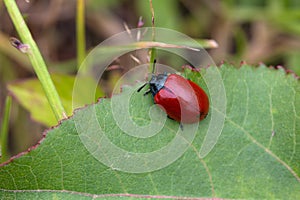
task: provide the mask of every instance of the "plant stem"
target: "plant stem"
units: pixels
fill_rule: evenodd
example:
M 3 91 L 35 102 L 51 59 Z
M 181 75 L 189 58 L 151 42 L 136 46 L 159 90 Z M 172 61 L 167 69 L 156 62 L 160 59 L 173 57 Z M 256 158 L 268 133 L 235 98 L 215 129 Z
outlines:
M 29 45 L 30 48 L 27 54 L 35 71 L 36 74 L 40 81 L 49 103 L 54 113 L 57 120 L 64 119 L 66 115 L 58 94 L 56 90 L 41 54 L 35 42 L 32 37 L 30 32 L 16 4 L 15 0 L 4 0 L 5 5 L 11 18 L 18 33 L 23 43 Z
M 1 153 L 1 162 L 2 162 L 6 161 L 9 157 L 8 152 L 8 133 L 9 121 L 10 115 L 11 103 L 12 101 L 11 96 L 7 96 L 5 104 L 4 113 L 2 123 L 1 131 L 0 135 Z
M 77 16 L 76 20 L 77 46 L 77 68 L 78 70 L 85 57 L 86 44 L 85 41 L 85 0 L 77 0 Z
M 152 23 L 152 40 L 154 43 L 155 39 L 155 17 L 153 5 L 152 0 L 149 0 L 150 7 L 150 11 L 152 16 L 151 21 L 152 21 L 151 25 Z M 150 49 L 150 63 L 153 63 L 150 67 L 151 72 L 154 73 L 155 71 L 154 66 L 155 68 L 154 64 L 154 60 L 156 59 L 156 49 L 155 47 Z

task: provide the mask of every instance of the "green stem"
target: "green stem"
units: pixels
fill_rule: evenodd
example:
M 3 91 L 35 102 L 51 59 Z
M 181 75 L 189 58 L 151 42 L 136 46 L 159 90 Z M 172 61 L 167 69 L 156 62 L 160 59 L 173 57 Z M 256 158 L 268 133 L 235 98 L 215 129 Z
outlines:
M 1 162 L 2 162 L 6 161 L 9 157 L 8 152 L 8 133 L 9 121 L 10 115 L 11 103 L 12 101 L 11 96 L 7 96 L 5 104 L 5 108 L 2 123 L 1 132 L 0 136 L 1 152 Z
M 85 57 L 86 46 L 85 39 L 85 0 L 77 0 L 77 15 L 76 24 L 77 40 L 77 66 L 78 70 Z
M 64 119 L 66 115 L 58 94 L 56 90 L 41 54 L 35 42 L 32 37 L 30 32 L 16 4 L 15 0 L 4 0 L 5 5 L 11 18 L 18 33 L 23 43 L 29 45 L 30 48 L 27 54 L 36 73 L 40 81 L 49 103 L 55 115 L 57 120 Z
M 155 16 L 152 0 L 149 0 L 150 7 L 150 11 L 152 16 L 151 22 L 152 20 L 152 40 L 154 43 L 155 39 Z M 151 65 L 150 69 L 153 74 L 155 71 L 154 61 L 156 58 L 156 48 L 154 47 L 150 49 L 150 63 L 152 63 L 152 67 Z

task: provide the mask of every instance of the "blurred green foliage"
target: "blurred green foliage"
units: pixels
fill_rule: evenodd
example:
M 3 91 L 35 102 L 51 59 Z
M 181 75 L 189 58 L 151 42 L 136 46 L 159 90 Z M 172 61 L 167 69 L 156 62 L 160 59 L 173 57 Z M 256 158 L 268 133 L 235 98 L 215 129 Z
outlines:
M 41 85 L 38 79 L 34 78 L 35 79 L 31 79 L 12 83 L 7 86 L 10 93 L 17 99 L 19 103 L 29 111 L 33 119 L 37 122 L 49 127 L 57 125 L 57 121 L 45 96 Z M 84 80 L 81 80 L 81 88 L 77 88 L 80 92 L 80 97 L 73 99 L 73 92 L 74 82 L 77 78 L 75 76 L 59 74 L 52 74 L 52 79 L 55 86 L 63 104 L 68 116 L 71 116 L 74 109 L 77 109 L 74 106 L 75 104 L 81 107 L 85 106 L 87 104 L 91 104 L 95 102 L 100 97 L 104 97 L 103 91 L 99 88 L 95 91 L 90 91 L 91 86 L 95 85 L 94 81 L 90 79 L 85 78 Z M 95 97 L 93 102 L 90 102 L 88 97 L 90 93 L 94 93 Z

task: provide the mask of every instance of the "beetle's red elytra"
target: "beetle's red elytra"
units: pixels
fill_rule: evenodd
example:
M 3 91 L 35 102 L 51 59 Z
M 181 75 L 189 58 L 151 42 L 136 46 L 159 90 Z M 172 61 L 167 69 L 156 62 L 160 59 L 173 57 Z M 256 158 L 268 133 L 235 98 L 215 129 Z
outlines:
M 198 122 L 202 120 L 207 116 L 209 109 L 209 100 L 207 95 L 203 89 L 195 83 L 177 74 L 168 74 L 163 74 L 153 75 L 150 81 L 139 88 L 138 93 L 145 85 L 149 84 L 150 88 L 144 95 L 151 93 L 154 99 L 154 103 L 159 105 L 160 107 L 164 109 L 170 119 L 180 122 L 180 124 L 185 123 L 189 124 Z

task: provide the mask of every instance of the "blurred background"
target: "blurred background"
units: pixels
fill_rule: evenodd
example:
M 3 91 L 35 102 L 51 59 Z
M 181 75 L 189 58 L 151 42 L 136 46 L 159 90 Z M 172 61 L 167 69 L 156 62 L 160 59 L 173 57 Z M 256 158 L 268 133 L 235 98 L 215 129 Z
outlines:
M 219 64 L 224 61 L 235 64 L 238 68 L 242 61 L 258 66 L 261 62 L 268 66 L 281 66 L 300 75 L 300 1 L 295 0 L 166 0 L 152 0 L 155 13 L 155 26 L 176 30 L 196 39 L 213 39 L 218 43 L 219 47 L 215 49 L 207 49 L 214 61 Z M 4 102 L 8 92 L 7 84 L 10 84 L 9 91 L 13 96 L 13 101 L 9 131 L 9 147 L 12 155 L 25 149 L 34 144 L 41 136 L 44 129 L 54 124 L 45 120 L 41 120 L 36 117 L 32 117 L 30 108 L 40 103 L 29 99 L 27 103 L 22 101 L 29 96 L 39 96 L 43 92 L 38 88 L 35 74 L 27 57 L 12 46 L 9 41 L 10 36 L 19 38 L 5 7 L 2 0 L 0 0 L 0 113 L 2 118 Z M 76 1 L 56 0 L 32 0 L 28 3 L 24 0 L 17 0 L 18 5 L 47 64 L 49 71 L 54 74 L 56 87 L 62 92 L 72 90 L 65 85 L 73 83 L 72 75 L 76 74 L 77 67 L 76 60 Z M 131 28 L 137 27 L 139 16 L 143 16 L 144 26 L 151 26 L 151 14 L 148 0 L 86 0 L 86 11 L 85 16 L 86 30 L 86 50 L 91 49 L 107 38 L 124 30 L 124 22 Z M 99 96 L 104 96 L 116 79 L 125 71 L 116 69 L 107 73 L 104 78 L 104 87 L 99 89 Z M 36 110 L 36 116 L 47 116 L 47 112 L 42 106 Z

